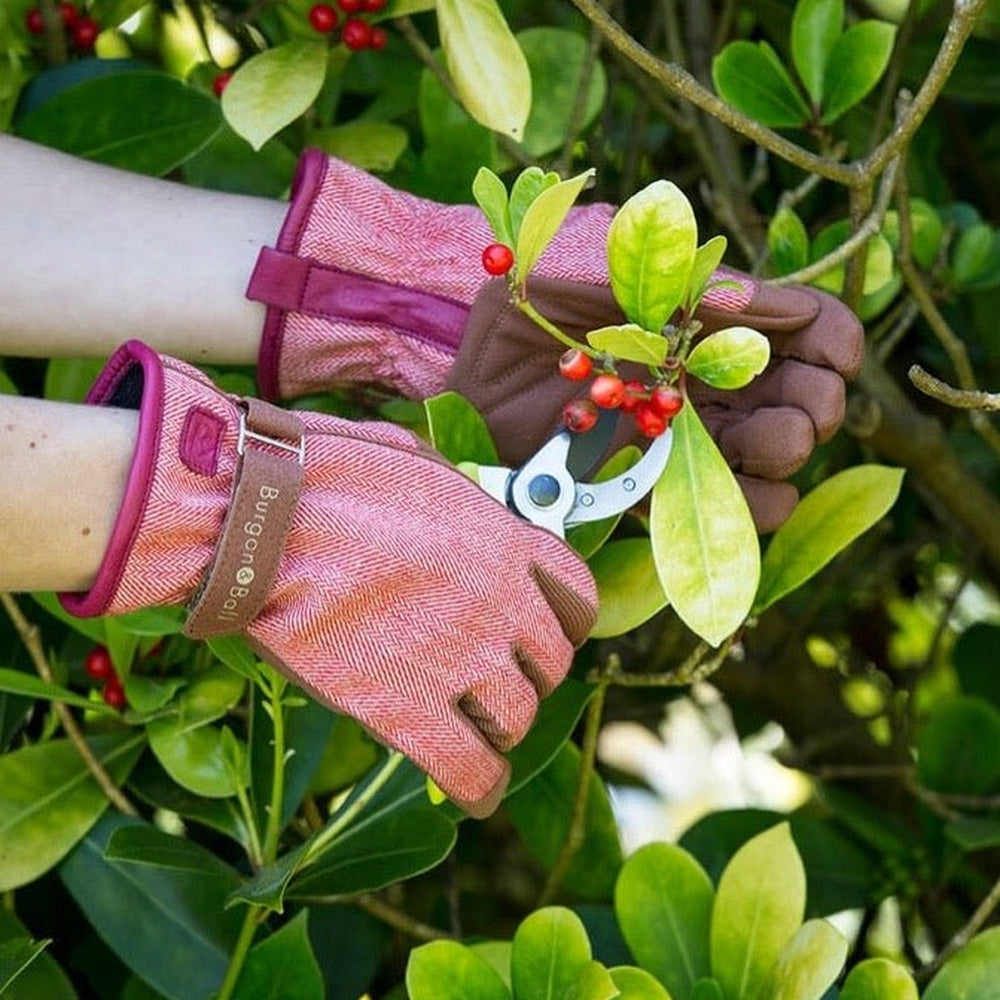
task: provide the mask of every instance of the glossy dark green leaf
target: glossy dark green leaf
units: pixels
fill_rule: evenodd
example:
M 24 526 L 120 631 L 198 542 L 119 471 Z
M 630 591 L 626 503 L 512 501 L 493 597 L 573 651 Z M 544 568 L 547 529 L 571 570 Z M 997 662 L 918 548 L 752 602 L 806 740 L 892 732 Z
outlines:
M 991 848 L 1000 846 L 1000 820 L 986 817 L 970 816 L 960 816 L 947 822 L 945 829 L 945 835 L 962 850 L 973 851 Z
M 328 49 L 325 43 L 317 41 L 293 40 L 264 50 L 248 59 L 236 72 L 223 93 L 221 105 L 228 124 L 256 150 L 260 150 L 267 141 L 305 112 L 317 97 L 326 77 Z
M 427 399 L 424 403 L 432 442 L 436 450 L 453 463 L 470 461 L 479 464 L 496 464 L 499 460 L 487 423 L 471 403 L 458 393 L 449 391 Z
M 755 43 L 741 40 L 730 43 L 712 61 L 712 78 L 716 91 L 729 103 L 746 114 L 771 127 L 802 127 L 811 117 L 809 108 L 787 71 L 771 47 L 765 42 Z
M 709 974 L 709 932 L 714 894 L 712 883 L 694 858 L 680 847 L 664 843 L 645 845 L 629 857 L 622 868 L 614 890 L 615 909 L 622 932 L 636 961 L 668 989 L 672 996 L 687 997 L 696 980 Z
M 388 926 L 369 914 L 355 907 L 343 906 L 319 906 L 310 908 L 309 930 L 314 952 L 324 978 L 326 989 L 326 1000 L 358 1000 L 371 988 L 382 961 L 393 940 L 393 932 Z
M 185 182 L 197 187 L 261 197 L 282 198 L 288 191 L 297 161 L 292 151 L 278 140 L 267 141 L 259 150 L 255 150 L 225 123 L 218 134 L 204 147 L 187 160 L 182 167 Z
M 741 625 L 750 610 L 760 574 L 759 544 L 749 508 L 730 468 L 689 402 L 672 421 L 673 447 L 665 470 L 651 493 L 650 536 L 661 585 L 674 610 L 690 629 L 713 645 L 718 645 Z
M 875 465 L 861 465 L 842 471 L 819 485 L 803 498 L 790 517 L 772 537 L 762 561 L 759 587 L 753 609 L 758 613 L 803 584 L 860 535 L 866 531 L 885 515 L 895 502 L 902 484 L 903 470 Z
M 937 792 L 973 795 L 985 795 L 995 791 L 1000 783 L 1000 710 L 982 699 L 968 696 L 956 696 L 938 702 L 932 706 L 917 734 L 917 777 L 922 785 Z
M 817 107 L 822 104 L 824 95 L 824 78 L 832 52 L 842 29 L 844 17 L 844 0 L 798 0 L 792 20 L 791 49 L 794 65 L 813 102 Z
M 228 881 L 233 888 L 239 880 L 239 874 L 210 851 L 191 839 L 170 834 L 150 825 L 138 824 L 124 826 L 114 832 L 109 839 L 105 852 L 105 858 L 110 861 L 129 863 L 203 875 L 207 877 Z
M 438 0 L 436 7 L 438 28 L 446 63 L 462 104 L 472 117 L 483 126 L 518 140 L 522 139 L 532 102 L 531 76 L 525 56 L 507 24 L 496 0 Z
M 928 985 L 923 995 L 923 1000 L 993 1000 L 996 994 L 998 970 L 1000 970 L 1000 927 L 994 927 L 975 936 L 970 943 L 949 959 Z
M 149 70 L 130 70 L 86 81 L 63 91 L 21 119 L 18 132 L 23 137 L 89 159 L 137 172 L 159 176 L 170 172 L 203 147 L 218 133 L 222 123 L 218 101 L 166 74 Z
M 530 782 L 505 800 L 504 808 L 523 840 L 535 856 L 547 867 L 554 863 L 568 836 L 573 803 L 578 785 L 581 755 L 575 744 L 565 743 L 550 764 Z M 605 786 L 596 774 L 592 774 L 588 791 L 583 843 L 569 866 L 562 884 L 576 895 L 589 899 L 604 899 L 609 895 L 622 862 L 622 853 L 617 827 Z
M 883 21 L 865 20 L 852 25 L 837 38 L 829 54 L 823 81 L 822 123 L 830 124 L 861 101 L 872 91 L 887 68 L 895 40 L 896 27 Z
M 50 701 L 56 701 L 97 712 L 101 714 L 117 715 L 116 710 L 64 688 L 46 682 L 34 675 L 18 670 L 0 668 L 0 691 L 25 697 Z
M 642 624 L 666 606 L 668 601 L 659 580 L 649 537 L 640 536 L 612 541 L 604 546 L 587 561 L 598 588 L 599 602 L 598 618 L 590 635 L 595 638 L 604 638 L 622 635 Z
M 10 938 L 0 941 L 0 997 L 5 993 L 12 998 L 21 986 L 11 987 L 42 953 L 50 942 L 46 941 L 36 941 L 27 936 Z
M 107 814 L 64 861 L 58 872 L 85 917 L 124 964 L 170 1000 L 187 1000 L 212 994 L 221 983 L 243 921 L 242 911 L 224 909 L 224 902 L 231 880 L 227 877 L 211 878 L 205 874 L 109 861 L 104 856 L 109 839 L 119 828 L 138 822 L 116 814 Z
M 996 650 L 1000 647 L 1000 625 L 976 622 L 960 634 L 951 652 L 952 662 L 959 679 L 962 693 L 981 697 L 1000 709 L 1000 672 L 995 669 Z
M 322 976 L 313 951 L 308 931 L 308 911 L 303 910 L 281 928 L 258 943 L 250 950 L 233 995 L 233 1000 L 321 1000 L 325 995 Z
M 511 977 L 514 995 L 519 1000 L 561 1000 L 569 991 L 591 961 L 591 947 L 583 924 L 573 912 L 563 907 L 551 906 L 536 911 L 523 920 L 514 935 L 511 956 Z
M 331 733 L 322 753 L 308 790 L 311 795 L 320 796 L 342 789 L 357 782 L 374 766 L 380 755 L 380 749 L 370 734 L 349 716 L 335 716 Z
M 2 975 L 0 975 L 0 995 L 7 1000 L 77 1000 L 77 995 L 68 978 L 48 950 L 40 952 L 17 976 L 16 988 L 4 993 Z M 4 907 L 0 907 L 0 942 L 31 939 L 29 933 L 14 913 Z
M 788 274 L 805 266 L 809 259 L 809 237 L 803 222 L 793 209 L 783 206 L 776 213 L 769 224 L 767 239 L 770 256 L 776 272 L 780 275 Z
M 608 232 L 607 247 L 611 285 L 615 298 L 628 320 L 655 334 L 660 332 L 677 308 L 688 296 L 697 248 L 697 224 L 688 198 L 672 182 L 661 180 L 652 183 L 627 200 L 615 215 Z
M 207 644 L 216 658 L 231 670 L 251 681 L 256 683 L 259 678 L 261 669 L 259 661 L 241 636 L 214 636 L 207 640 Z
M 29 883 L 57 864 L 106 810 L 109 801 L 69 740 L 51 740 L 8 753 L 0 759 L 0 890 L 8 890 Z M 142 751 L 145 741 L 143 734 L 126 732 L 95 736 L 88 743 L 114 782 L 122 783 Z
M 410 954 L 406 972 L 406 988 L 410 1000 L 511 1000 L 511 993 L 499 975 L 486 961 L 462 944 L 452 941 L 435 941 L 415 948 Z
M 284 910 L 285 893 L 292 878 L 305 860 L 308 844 L 303 844 L 277 857 L 278 859 L 255 872 L 251 878 L 231 891 L 226 901 L 226 906 L 232 907 L 240 903 L 247 903 L 267 908 L 280 913 Z
M 986 276 L 992 266 L 996 263 L 997 249 L 1000 238 L 992 227 L 984 223 L 968 227 L 959 235 L 952 253 L 952 279 L 956 288 L 962 289 L 974 286 Z
M 839 1000 L 918 1000 L 918 993 L 916 984 L 908 971 L 897 963 L 885 958 L 865 959 L 851 970 L 844 983 L 839 995 Z
M 805 907 L 806 883 L 805 871 L 786 822 L 755 836 L 741 848 L 728 864 L 720 879 L 713 908 L 710 936 L 711 970 L 727 996 L 741 1000 L 759 995 L 781 953 L 802 924 Z

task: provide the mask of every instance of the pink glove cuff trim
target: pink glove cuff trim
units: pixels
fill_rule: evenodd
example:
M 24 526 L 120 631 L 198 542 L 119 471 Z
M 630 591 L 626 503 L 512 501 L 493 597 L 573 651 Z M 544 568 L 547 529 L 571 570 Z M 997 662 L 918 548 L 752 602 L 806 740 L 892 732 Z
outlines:
M 88 592 L 79 594 L 69 593 L 60 594 L 59 599 L 66 610 L 79 617 L 92 617 L 104 614 L 119 586 L 128 555 L 132 548 L 142 520 L 158 455 L 158 434 L 162 421 L 164 393 L 163 367 L 157 354 L 141 342 L 133 340 L 126 343 L 116 351 L 87 395 L 85 402 L 94 405 L 116 405 L 112 398 L 126 376 L 136 365 L 142 369 L 141 399 L 138 403 L 139 427 L 135 448 L 123 498 L 117 514 L 111 538 L 94 583 Z
M 308 149 L 301 155 L 292 183 L 290 205 L 276 243 L 276 250 L 293 254 L 297 249 L 314 200 L 326 174 L 328 159 L 320 150 Z M 279 366 L 285 330 L 285 310 L 268 304 L 259 352 L 257 378 L 261 394 L 267 399 L 274 400 L 279 397 Z M 251 289 L 256 275 L 256 268 L 251 281 Z M 246 295 L 252 298 L 249 287 Z

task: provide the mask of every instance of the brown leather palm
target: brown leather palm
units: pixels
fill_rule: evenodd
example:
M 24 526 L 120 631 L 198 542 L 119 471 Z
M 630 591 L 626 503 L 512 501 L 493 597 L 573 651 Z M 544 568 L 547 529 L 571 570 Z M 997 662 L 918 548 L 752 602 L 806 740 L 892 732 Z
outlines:
M 688 392 L 705 424 L 736 473 L 760 532 L 773 531 L 792 513 L 799 493 L 786 478 L 804 465 L 816 445 L 829 439 L 844 421 L 845 380 L 857 375 L 863 355 L 863 330 L 855 315 L 833 296 L 802 286 L 782 287 L 758 284 L 753 298 L 741 309 L 700 308 L 696 314 L 706 334 L 734 325 L 747 325 L 765 334 L 771 342 L 771 361 L 764 373 L 743 389 L 719 392 L 689 377 Z M 568 382 L 558 374 L 558 360 L 564 348 L 512 305 L 505 280 L 490 281 L 475 300 L 457 357 L 448 379 L 448 387 L 463 394 L 480 410 L 490 427 L 504 463 L 521 464 L 559 427 L 562 405 L 582 392 L 580 384 Z M 562 330 L 579 341 L 592 329 L 626 321 L 608 287 L 551 279 L 532 279 L 529 290 L 532 303 Z M 617 446 L 635 438 L 630 421 L 621 420 Z M 643 377 L 645 371 L 623 364 L 622 377 Z

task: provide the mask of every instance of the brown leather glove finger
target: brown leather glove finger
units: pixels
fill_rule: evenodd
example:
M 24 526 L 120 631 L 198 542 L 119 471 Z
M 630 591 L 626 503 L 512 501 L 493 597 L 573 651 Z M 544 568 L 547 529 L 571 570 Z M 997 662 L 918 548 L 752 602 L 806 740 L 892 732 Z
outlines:
M 736 478 L 746 498 L 752 514 L 757 531 L 761 534 L 773 532 L 784 523 L 794 510 L 799 498 L 798 490 L 790 482 L 761 479 L 737 473 Z

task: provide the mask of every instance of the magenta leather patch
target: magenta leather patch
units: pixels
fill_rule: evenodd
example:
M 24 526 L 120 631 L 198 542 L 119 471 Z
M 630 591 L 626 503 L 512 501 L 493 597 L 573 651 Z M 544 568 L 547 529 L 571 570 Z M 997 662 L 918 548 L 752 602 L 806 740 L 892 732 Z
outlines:
M 183 463 L 191 470 L 202 475 L 211 476 L 216 475 L 220 449 L 225 426 L 223 420 L 211 412 L 194 406 L 186 415 L 179 443 L 179 455 Z

